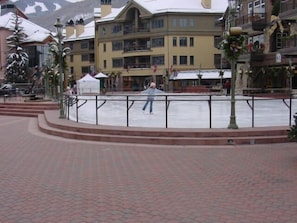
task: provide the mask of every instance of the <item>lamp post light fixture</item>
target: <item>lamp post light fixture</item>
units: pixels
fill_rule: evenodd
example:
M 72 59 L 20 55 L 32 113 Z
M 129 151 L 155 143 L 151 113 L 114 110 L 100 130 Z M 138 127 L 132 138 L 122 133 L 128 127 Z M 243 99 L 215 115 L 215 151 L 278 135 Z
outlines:
M 236 73 L 236 63 L 239 56 L 241 52 L 244 39 L 242 35 L 242 28 L 240 27 L 235 27 L 235 22 L 238 3 L 238 1 L 236 0 L 228 0 L 230 25 L 229 31 L 229 35 L 227 35 L 225 42 L 224 41 L 225 45 L 224 47 L 225 53 L 231 63 L 231 104 L 230 121 L 228 127 L 230 129 L 237 129 L 238 127 L 236 122 L 235 103 L 235 95 Z
M 62 40 L 63 38 L 62 33 L 63 25 L 60 21 L 60 20 L 59 16 L 56 20 L 56 22 L 54 25 L 56 29 L 57 33 L 58 43 L 58 55 L 59 73 L 60 83 L 59 88 L 60 114 L 59 118 L 65 118 L 64 107 L 63 102 L 64 84 L 64 79 L 63 64 L 62 45 Z
M 292 64 L 292 59 L 293 58 L 289 57 L 289 64 L 288 71 L 289 79 L 289 83 L 290 93 L 292 93 L 293 75 L 294 77 L 295 68 Z
M 222 68 L 219 72 L 220 80 L 220 84 L 222 92 L 224 87 L 223 84 L 224 70 L 223 71 Z
M 201 80 L 203 75 L 201 73 L 201 63 L 197 74 L 198 82 L 198 86 L 202 85 L 201 84 Z
M 201 80 L 203 75 L 200 73 L 200 69 L 198 75 L 197 73 L 198 80 L 198 84 L 200 87 L 201 83 Z
M 59 73 L 59 92 L 60 110 L 60 114 L 59 118 L 65 118 L 64 106 L 63 103 L 64 85 L 64 73 L 63 56 L 62 41 L 63 37 L 62 33 L 63 29 L 63 25 L 60 21 L 60 20 L 59 16 L 56 20 L 56 22 L 54 25 L 56 29 L 57 33 L 56 38 L 57 36 L 58 42 L 58 48 L 56 53 L 58 54 Z
M 58 17 L 55 24 L 53 25 L 56 27 L 57 33 L 56 37 L 58 38 L 58 44 L 55 43 L 51 45 L 50 50 L 56 54 L 59 67 L 58 74 L 59 72 L 59 91 L 60 111 L 60 118 L 65 118 L 64 106 L 63 102 L 64 92 L 64 79 L 65 81 L 64 74 L 64 65 L 65 61 L 64 60 L 67 54 L 70 53 L 70 47 L 62 48 L 63 32 L 63 25 L 61 22 L 59 17 Z

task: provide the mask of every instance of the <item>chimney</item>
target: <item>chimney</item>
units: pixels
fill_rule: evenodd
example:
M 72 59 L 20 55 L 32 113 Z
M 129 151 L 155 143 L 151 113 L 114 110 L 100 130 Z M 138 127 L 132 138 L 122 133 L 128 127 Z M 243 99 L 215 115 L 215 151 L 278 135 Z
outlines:
M 77 37 L 81 35 L 84 31 L 84 21 L 81 17 L 81 19 L 77 20 L 75 24 L 76 36 Z
M 112 6 L 111 1 L 112 0 L 101 0 L 101 18 L 105 17 L 106 16 L 111 13 Z
M 201 5 L 206 9 L 211 9 L 211 0 L 201 0 Z
M 74 34 L 74 24 L 73 20 L 69 20 L 66 24 L 66 38 L 68 38 Z

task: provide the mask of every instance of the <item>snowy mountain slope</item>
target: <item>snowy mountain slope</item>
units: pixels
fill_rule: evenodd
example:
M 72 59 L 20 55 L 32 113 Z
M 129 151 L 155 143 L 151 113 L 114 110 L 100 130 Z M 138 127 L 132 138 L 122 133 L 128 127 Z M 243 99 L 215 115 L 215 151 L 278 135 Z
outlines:
M 10 0 L 13 2 L 28 16 L 31 21 L 45 28 L 50 30 L 54 30 L 54 24 L 58 16 L 64 24 L 68 19 L 74 19 L 74 20 L 82 18 L 87 21 L 93 18 L 94 12 L 94 8 L 100 8 L 100 0 L 25 0 Z M 113 7 L 120 7 L 127 3 L 128 0 L 112 0 Z

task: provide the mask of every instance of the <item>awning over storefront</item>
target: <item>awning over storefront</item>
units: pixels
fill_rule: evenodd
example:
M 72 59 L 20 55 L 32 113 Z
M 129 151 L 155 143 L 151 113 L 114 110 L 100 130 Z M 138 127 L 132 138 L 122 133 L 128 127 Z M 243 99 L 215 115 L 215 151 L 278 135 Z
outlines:
M 201 75 L 201 79 L 221 79 L 220 72 L 220 70 L 195 70 L 191 71 L 182 71 L 176 72 L 171 75 L 169 79 L 172 80 L 195 80 L 199 79 L 199 74 Z M 223 80 L 224 79 L 231 78 L 231 71 L 229 70 L 224 70 Z

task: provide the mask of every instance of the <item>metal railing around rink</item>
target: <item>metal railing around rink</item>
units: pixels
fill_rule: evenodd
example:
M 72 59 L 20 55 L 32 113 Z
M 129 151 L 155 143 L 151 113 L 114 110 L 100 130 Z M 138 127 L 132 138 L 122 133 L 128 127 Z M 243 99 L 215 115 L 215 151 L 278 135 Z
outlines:
M 99 118 L 100 109 L 108 103 L 119 102 L 125 102 L 126 122 L 126 127 L 130 127 L 130 111 L 136 102 L 140 101 L 145 102 L 147 99 L 145 94 L 115 94 L 111 95 L 96 95 L 92 96 L 70 95 L 65 95 L 64 99 L 64 103 L 66 114 L 67 119 L 69 120 L 70 114 L 70 107 L 75 106 L 76 116 L 75 121 L 79 123 L 80 109 L 90 101 L 94 101 L 95 106 L 92 108 L 95 112 L 95 116 L 96 120 L 95 124 L 99 125 Z M 155 96 L 154 102 L 164 102 L 164 115 L 165 120 L 164 127 L 169 129 L 169 116 L 170 104 L 174 102 L 194 102 L 196 103 L 207 102 L 208 106 L 208 128 L 213 128 L 213 103 L 218 102 L 231 101 L 230 97 L 224 97 L 220 98 L 213 95 L 209 95 L 187 94 L 163 94 Z M 235 98 L 236 102 L 245 101 L 247 104 L 251 114 L 251 127 L 254 128 L 255 126 L 255 101 L 282 101 L 284 106 L 288 109 L 288 126 L 292 126 L 292 119 L 293 113 L 292 102 L 297 100 L 293 95 L 287 95 L 284 97 L 279 97 L 275 98 L 269 97 L 257 97 L 253 96 L 242 98 Z M 203 96 L 201 98 L 196 96 Z M 271 114 L 267 114 L 268 116 Z

